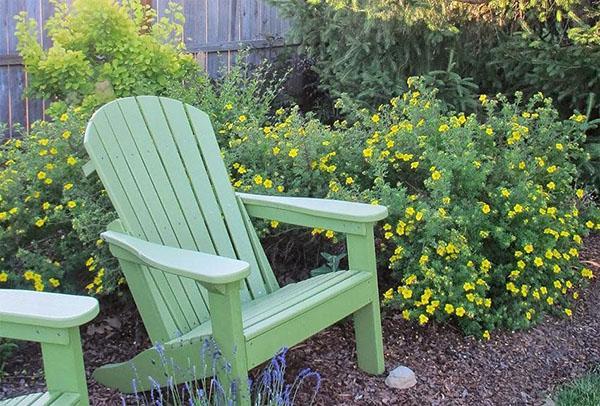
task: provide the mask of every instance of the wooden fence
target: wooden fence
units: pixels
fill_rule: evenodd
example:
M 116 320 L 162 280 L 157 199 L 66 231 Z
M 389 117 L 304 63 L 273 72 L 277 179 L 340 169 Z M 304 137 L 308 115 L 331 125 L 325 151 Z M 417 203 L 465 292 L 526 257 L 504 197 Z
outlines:
M 185 41 L 187 50 L 195 55 L 198 63 L 214 76 L 224 67 L 229 67 L 234 63 L 237 52 L 241 47 L 250 49 L 249 61 L 254 63 L 263 58 L 272 58 L 284 45 L 283 35 L 289 30 L 289 22 L 280 18 L 276 9 L 262 0 L 144 0 L 156 10 L 159 17 L 163 16 L 169 2 L 174 1 L 182 5 L 186 19 L 184 30 Z M 26 11 L 41 27 L 54 10 L 48 0 L 0 0 L 0 123 L 5 123 L 10 126 L 19 123 L 27 127 L 34 121 L 44 116 L 46 102 L 23 97 L 28 79 L 16 50 L 15 25 L 14 16 L 22 11 Z M 41 32 L 40 41 L 46 48 L 50 42 L 45 34 Z M 13 136 L 10 128 L 7 136 Z

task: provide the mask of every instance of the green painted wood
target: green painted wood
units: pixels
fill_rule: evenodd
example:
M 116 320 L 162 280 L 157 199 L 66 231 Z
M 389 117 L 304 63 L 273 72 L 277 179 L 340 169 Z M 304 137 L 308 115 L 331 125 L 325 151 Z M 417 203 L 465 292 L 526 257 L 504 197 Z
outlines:
M 131 234 L 139 238 L 145 238 L 151 241 L 159 241 L 159 235 L 145 204 L 140 204 L 134 209 L 120 181 L 102 142 L 102 138 L 98 136 L 98 128 L 92 120 L 88 125 L 84 142 L 87 151 L 95 166 L 102 169 L 97 172 L 118 214 L 123 227 Z M 181 310 L 168 305 L 176 300 L 165 275 L 160 273 L 150 284 L 157 289 L 148 292 L 152 300 L 157 302 L 157 307 L 166 308 L 169 313 L 169 320 L 165 320 L 160 324 L 173 325 L 177 328 L 169 333 L 169 337 L 175 336 L 175 330 L 183 330 L 181 323 Z M 153 317 L 153 315 L 147 313 L 148 309 L 140 306 L 140 311 Z M 154 340 L 160 340 L 164 337 L 150 337 Z M 146 228 L 142 229 L 141 222 L 146 222 Z M 100 119 L 99 111 L 93 116 Z M 136 189 L 130 189 L 130 193 L 135 193 Z M 149 332 L 155 329 L 148 328 Z M 149 279 L 155 278 L 151 275 Z M 145 273 L 150 275 L 150 271 Z
M 212 335 L 225 360 L 230 364 L 230 368 L 220 364 L 217 369 L 217 375 L 226 392 L 238 387 L 236 405 L 250 406 L 251 402 L 248 385 L 246 343 L 243 332 L 240 292 L 240 281 L 225 284 L 225 291 L 221 293 L 209 291 L 209 300 L 210 306 L 215 315 L 211 320 Z
M 46 381 L 48 392 L 43 394 L 36 394 L 17 398 L 1 404 L 36 405 L 89 405 L 82 351 L 79 330 L 79 326 L 86 323 L 95 317 L 99 310 L 98 301 L 94 298 L 43 292 L 37 292 L 1 289 L 0 294 L 0 337 L 3 337 L 40 342 Z
M 84 405 L 80 395 L 76 393 L 56 393 L 52 394 L 45 392 L 47 393 L 35 393 L 5 400 L 0 400 L 0 406 L 59 406 Z
M 0 289 L 0 323 L 8 322 L 43 327 L 50 327 L 55 329 L 72 327 L 87 323 L 97 315 L 99 311 L 98 301 L 92 297 L 88 297 L 13 289 Z
M 177 365 L 196 367 L 195 372 L 180 372 L 177 383 L 202 374 L 202 361 L 198 355 L 206 338 L 213 337 L 232 365 L 230 377 L 220 374 L 223 380 L 236 379 L 244 386 L 248 369 L 270 358 L 280 347 L 294 345 L 344 317 L 354 315 L 359 366 L 369 372 L 381 373 L 383 364 L 373 233 L 373 224 L 387 215 L 386 207 L 337 201 L 235 194 L 229 180 L 209 118 L 205 113 L 176 101 L 159 97 L 144 96 L 116 100 L 95 113 L 87 129 L 84 143 L 92 161 L 120 217 L 122 229 L 102 234 L 122 266 L 139 309 L 152 339 L 170 337 L 164 345 L 166 358 Z M 322 275 L 280 289 L 249 217 L 268 219 L 304 226 L 324 228 L 347 234 L 351 270 Z M 129 362 L 102 366 L 93 373 L 97 381 L 125 392 L 131 392 L 132 367 Z M 165 384 L 155 350 L 149 348 L 132 359 L 139 376 L 151 376 Z M 149 389 L 149 382 L 138 382 L 138 390 Z M 177 336 L 168 330 L 174 327 L 179 329 Z M 248 404 L 248 399 L 240 398 L 238 404 Z
M 122 258 L 134 262 L 138 261 L 140 263 L 167 273 L 211 284 L 225 284 L 236 281 L 242 280 L 249 275 L 249 264 L 243 261 L 195 251 L 167 246 L 148 242 L 125 234 L 112 231 L 107 231 L 101 234 L 104 240 L 110 243 L 111 252 L 118 258 Z
M 247 207 L 272 208 L 291 211 L 292 212 L 305 214 L 313 218 L 323 217 L 326 219 L 362 223 L 374 223 L 387 217 L 388 213 L 387 208 L 383 206 L 327 199 L 259 195 L 242 193 L 237 193 Z
M 93 123 L 103 135 L 102 141 L 119 178 L 118 179 L 125 187 L 127 197 L 133 206 L 143 212 L 142 207 L 146 207 L 150 218 L 140 222 L 142 231 L 151 233 L 150 241 L 173 246 L 180 247 L 190 238 L 188 229 L 163 167 L 144 118 L 140 112 L 134 99 L 118 104 L 110 104 L 98 114 Z M 183 280 L 173 275 L 164 275 L 164 281 L 159 281 L 158 286 L 181 331 L 187 331 L 194 326 L 199 324 L 199 317 L 189 298 L 199 295 L 198 289 L 193 281 Z M 206 314 L 207 310 L 201 308 L 200 314 Z M 158 235 L 152 236 L 155 229 Z M 180 299 L 188 296 L 188 300 Z M 128 220 L 120 216 L 123 221 Z
M 43 342 L 67 345 L 69 342 L 69 337 L 63 329 L 56 329 L 51 327 L 35 326 L 20 323 L 2 322 L 0 324 L 0 336 L 6 338 L 37 342 Z
M 276 291 L 280 288 L 279 284 L 273 272 L 267 257 L 261 244 L 260 240 L 243 203 L 239 197 L 237 197 L 238 206 L 241 212 L 246 230 L 250 238 L 250 241 L 256 257 L 262 277 L 265 283 L 268 293 L 272 293 Z M 255 294 L 255 298 L 260 298 L 261 296 Z
M 264 329 L 263 333 L 247 340 L 248 364 L 250 368 L 256 367 L 268 359 L 283 346 L 291 347 L 303 341 L 347 316 L 348 314 L 371 300 L 369 288 L 373 281 L 369 280 L 341 292 L 336 295 L 329 300 L 315 305 L 289 319 L 270 328 Z
M 79 327 L 74 327 L 67 330 L 69 335 L 70 341 L 70 345 L 65 345 L 46 343 L 41 344 L 45 376 L 47 386 L 49 394 L 69 392 L 79 394 L 79 404 L 88 405 L 89 401 L 86 382 L 86 378 L 81 345 Z
M 199 146 L 203 153 L 202 157 L 229 231 L 229 235 L 234 245 L 239 258 L 248 262 L 251 266 L 252 271 L 247 279 L 247 282 L 253 297 L 258 297 L 266 294 L 267 290 L 260 274 L 259 267 L 237 203 L 234 191 L 229 181 L 229 176 L 222 159 L 210 120 L 204 112 L 190 106 L 185 106 L 189 120 Z
M 366 236 L 347 235 L 347 245 L 349 266 L 350 270 L 358 270 L 369 272 L 373 275 L 369 294 L 371 298 L 371 302 L 353 314 L 357 353 L 358 364 L 361 369 L 372 374 L 381 374 L 385 370 L 378 290 L 376 272 L 376 260 L 374 246 L 373 226 L 372 224 Z
M 320 216 L 315 216 L 301 211 L 297 211 L 288 205 L 281 207 L 277 207 L 272 205 L 266 206 L 261 205 L 258 200 L 246 201 L 248 195 L 237 193 L 244 203 L 248 213 L 252 217 L 279 221 L 279 222 L 313 228 L 321 228 L 345 234 L 365 235 L 367 231 L 367 226 L 362 222 L 353 222 Z
M 155 279 L 164 275 L 156 275 L 147 268 L 134 262 L 119 259 L 119 265 L 128 283 L 128 287 L 133 297 L 149 336 L 158 342 L 165 342 L 169 340 L 178 329 L 161 294 L 160 290 L 157 286 Z M 115 231 L 123 233 L 125 231 L 119 218 L 107 226 L 108 230 Z

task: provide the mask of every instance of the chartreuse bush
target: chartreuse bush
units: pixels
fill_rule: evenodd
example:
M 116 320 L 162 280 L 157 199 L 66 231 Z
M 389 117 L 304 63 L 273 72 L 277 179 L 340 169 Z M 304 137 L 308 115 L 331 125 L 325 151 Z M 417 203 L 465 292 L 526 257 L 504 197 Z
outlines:
M 266 127 L 239 117 L 222 140 L 235 187 L 243 191 L 305 195 L 358 200 L 387 205 L 391 216 L 380 228 L 380 265 L 398 282 L 384 294 L 384 303 L 401 311 L 404 317 L 425 324 L 432 320 L 457 322 L 464 331 L 489 337 L 489 331 L 496 327 L 524 328 L 548 311 L 571 315 L 570 303 L 579 297 L 578 289 L 593 276 L 592 270 L 579 266 L 578 259 L 583 237 L 591 230 L 599 230 L 598 213 L 578 186 L 577 162 L 587 159 L 581 148 L 587 124 L 585 115 L 575 114 L 568 120 L 560 120 L 549 99 L 539 94 L 524 102 L 518 94 L 513 103 L 502 97 L 492 100 L 482 96 L 481 102 L 486 113 L 484 117 L 446 112 L 432 90 L 423 87 L 421 82 L 413 81 L 411 90 L 374 110 L 360 109 L 347 100 L 338 101 L 338 106 L 355 118 L 353 122 L 336 122 L 331 128 L 310 117 L 304 118 L 295 110 L 278 112 Z M 315 229 L 313 233 L 336 239 L 334 232 Z
M 25 11 L 17 16 L 16 36 L 18 40 L 18 50 L 23 59 L 29 77 L 28 90 L 30 95 L 83 106 L 86 111 L 116 97 L 145 94 L 160 94 L 182 79 L 188 72 L 198 69 L 191 55 L 184 52 L 183 35 L 184 17 L 179 6 L 171 3 L 165 13 L 168 17 L 157 18 L 155 12 L 148 6 L 143 6 L 139 0 L 127 0 L 120 2 L 113 0 L 75 0 L 69 3 L 62 0 L 50 0 L 55 9 L 54 15 L 48 19 L 44 27 L 53 44 L 48 50 L 44 50 L 39 42 L 39 29 L 34 19 L 28 19 Z

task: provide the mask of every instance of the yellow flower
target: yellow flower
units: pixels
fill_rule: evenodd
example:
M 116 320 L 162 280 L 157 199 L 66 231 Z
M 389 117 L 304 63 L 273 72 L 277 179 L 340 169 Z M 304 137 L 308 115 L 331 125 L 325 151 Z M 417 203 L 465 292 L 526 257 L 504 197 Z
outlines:
M 588 268 L 583 268 L 581 271 L 581 275 L 586 278 L 591 279 L 594 277 L 593 272 Z
M 270 222 L 270 226 L 273 228 L 277 228 L 279 224 L 279 222 L 275 220 L 273 220 Z
M 60 281 L 58 279 L 54 278 L 50 278 L 49 280 L 50 284 L 54 287 L 56 287 L 60 286 Z
M 257 185 L 261 185 L 263 183 L 263 179 L 261 175 L 255 175 L 253 178 L 254 183 Z
M 586 116 L 582 114 L 578 114 L 576 115 L 572 115 L 570 118 L 570 119 L 579 123 L 580 123 L 586 120 Z
M 590 220 L 588 220 L 585 224 L 587 228 L 592 229 L 594 228 L 594 222 L 593 222 Z
M 71 200 L 67 202 L 67 207 L 70 208 L 75 208 L 77 204 L 76 202 Z
M 482 335 L 482 336 L 485 340 L 489 340 L 490 338 L 490 332 L 487 330 L 485 330 Z
M 487 127 L 485 131 L 488 136 L 492 136 L 494 134 L 494 130 L 490 127 Z
M 269 189 L 273 187 L 273 182 L 269 179 L 265 179 L 263 183 L 263 186 L 267 189 Z
M 564 311 L 567 316 L 571 317 L 572 315 L 572 310 L 568 308 L 565 308 Z
M 232 110 L 233 108 L 233 104 L 229 102 L 227 103 L 226 103 L 224 107 L 226 111 L 227 110 Z
M 385 292 L 384 295 L 384 299 L 387 300 L 391 300 L 393 297 L 394 292 L 391 288 Z
M 72 134 L 71 133 L 71 132 L 67 130 L 62 133 L 62 138 L 66 140 L 70 138 Z
M 277 187 L 277 191 L 281 193 L 282 192 L 283 192 L 285 188 L 283 187 L 285 186 L 280 185 L 278 186 Z
M 67 121 L 69 117 L 68 114 L 65 113 L 61 115 L 59 119 L 61 122 L 65 122 Z
M 8 278 L 8 274 L 5 272 L 0 272 L 0 282 L 7 282 Z
M 469 282 L 465 282 L 463 285 L 463 289 L 466 291 L 474 290 L 475 289 L 475 285 L 474 284 Z
M 68 165 L 72 166 L 76 164 L 77 163 L 77 159 L 75 157 L 71 156 L 69 156 L 66 161 Z
M 452 314 L 454 311 L 454 306 L 451 304 L 446 304 L 444 307 L 445 312 L 448 314 Z
M 377 123 L 380 121 L 380 116 L 378 114 L 374 114 L 371 118 L 372 122 Z
M 298 153 L 298 149 L 297 148 L 293 148 L 289 151 L 288 156 L 292 158 L 293 158 L 297 157 Z
M 489 205 L 485 203 L 484 203 L 481 208 L 481 209 L 484 214 L 488 214 L 491 210 Z
M 40 181 L 41 180 L 45 179 L 47 175 L 46 174 L 44 171 L 41 171 L 37 173 L 37 177 Z
M 53 180 L 50 178 L 46 178 L 44 181 L 45 184 L 49 185 L 53 183 Z
M 456 308 L 455 313 L 458 317 L 463 317 L 466 312 L 464 308 L 461 306 Z
M 373 149 L 369 147 L 370 148 L 363 149 L 363 156 L 366 158 L 372 157 L 373 153 Z
M 426 324 L 427 323 L 429 319 L 426 315 L 422 314 L 419 317 L 419 324 L 422 325 Z
M 40 228 L 43 227 L 46 222 L 46 218 L 41 219 L 41 218 L 37 220 L 36 219 L 35 225 Z
M 247 119 L 248 118 L 244 115 L 240 115 L 238 118 L 239 121 L 241 122 L 245 122 Z
M 403 310 L 402 313 L 402 315 L 405 320 L 409 320 L 410 318 L 410 312 L 407 310 Z
M 345 179 L 345 183 L 348 185 L 350 185 L 354 183 L 354 179 L 352 177 L 348 177 Z
M 564 148 L 563 145 L 564 144 L 558 143 L 556 145 L 555 143 L 555 148 L 559 151 L 563 151 Z
M 331 239 L 333 238 L 335 234 L 333 230 L 327 230 L 325 234 L 326 238 Z
M 536 257 L 534 260 L 534 264 L 538 267 L 540 267 L 544 265 L 543 259 L 539 257 Z
M 548 297 L 546 300 L 546 301 L 549 305 L 553 305 L 554 303 L 554 299 L 552 297 Z
M 47 146 L 49 142 L 50 141 L 46 138 L 43 138 L 38 141 L 38 144 L 42 146 Z
M 529 253 L 533 252 L 534 248 L 532 244 L 526 244 L 524 247 L 524 251 L 527 253 Z
M 280 151 L 280 148 L 276 146 L 272 148 L 272 151 L 273 155 L 278 155 Z
M 546 185 L 549 190 L 554 190 L 556 186 L 556 184 L 552 181 L 550 182 Z
M 488 99 L 487 95 L 483 94 L 479 96 L 479 100 L 483 106 L 484 105 L 487 103 Z
M 555 172 L 556 172 L 557 168 L 555 165 L 554 165 L 547 167 L 547 172 L 551 174 Z
M 435 181 L 439 180 L 441 177 L 441 172 L 434 170 L 431 175 L 431 178 Z
M 577 188 L 576 195 L 579 199 L 583 199 L 584 195 L 584 190 L 582 189 L 578 189 Z
M 442 133 L 447 132 L 449 130 L 449 126 L 447 124 L 443 124 L 439 126 L 438 131 Z
M 64 189 L 65 190 L 70 190 L 73 186 L 73 184 L 71 183 L 66 183 L 66 185 L 65 183 L 63 187 Z

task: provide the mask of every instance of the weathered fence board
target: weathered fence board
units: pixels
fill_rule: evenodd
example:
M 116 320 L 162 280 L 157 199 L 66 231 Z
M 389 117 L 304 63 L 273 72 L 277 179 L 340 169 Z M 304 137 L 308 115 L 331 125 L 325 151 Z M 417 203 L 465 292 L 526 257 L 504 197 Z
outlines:
M 232 67 L 239 49 L 248 49 L 250 63 L 256 63 L 265 58 L 272 58 L 285 44 L 283 37 L 289 28 L 289 22 L 282 19 L 278 14 L 277 9 L 263 0 L 143 0 L 156 10 L 159 18 L 164 16 L 169 2 L 174 1 L 182 5 L 186 21 L 184 29 L 184 38 L 188 51 L 194 54 L 198 63 L 212 75 L 217 76 L 222 70 Z M 15 25 L 14 16 L 20 12 L 25 10 L 41 27 L 52 13 L 52 6 L 48 0 L 0 0 L 0 123 L 14 124 L 20 123 L 28 127 L 30 123 L 43 116 L 46 107 L 43 101 L 24 98 L 24 91 L 28 79 L 16 50 Z M 50 44 L 46 33 L 40 33 L 40 40 L 45 47 Z M 8 136 L 14 135 L 10 131 Z

